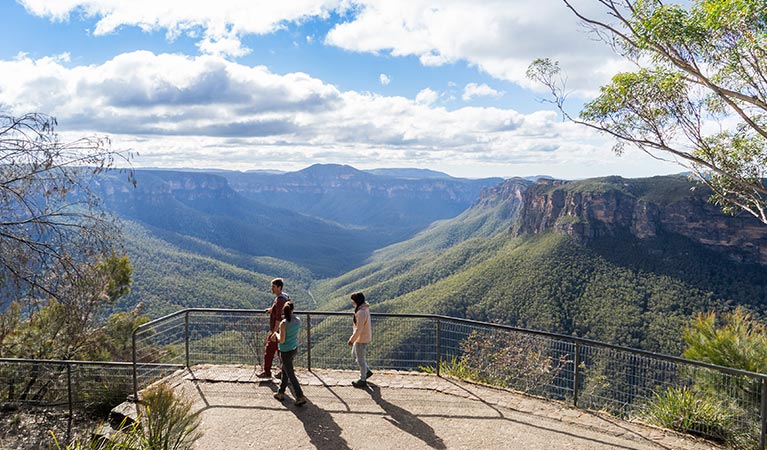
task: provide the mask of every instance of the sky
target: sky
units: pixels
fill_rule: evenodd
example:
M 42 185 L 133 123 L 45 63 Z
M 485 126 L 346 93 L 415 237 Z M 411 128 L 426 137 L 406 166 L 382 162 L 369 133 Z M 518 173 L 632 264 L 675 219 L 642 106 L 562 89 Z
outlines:
M 633 148 L 618 157 L 612 151 L 613 141 L 584 127 L 567 122 L 545 100 L 546 90 L 524 76 L 529 63 L 544 56 L 560 62 L 567 75 L 568 107 L 577 112 L 616 72 L 629 69 L 606 45 L 593 39 L 561 0 L 178 0 L 0 0 L 0 114 L 45 113 L 57 117 L 62 140 L 94 135 L 108 135 L 114 150 L 134 152 L 133 167 L 298 170 L 317 163 L 348 164 L 360 169 L 410 167 L 439 170 L 458 177 L 480 178 L 545 175 L 568 179 L 613 175 L 639 177 L 682 172 L 683 168 L 671 162 L 658 161 Z M 599 14 L 594 0 L 576 0 L 585 11 Z

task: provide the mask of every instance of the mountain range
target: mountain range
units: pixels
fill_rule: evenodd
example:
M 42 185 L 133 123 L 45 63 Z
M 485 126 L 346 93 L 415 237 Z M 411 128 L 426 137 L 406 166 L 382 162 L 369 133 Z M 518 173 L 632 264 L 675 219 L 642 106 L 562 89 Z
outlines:
M 437 313 L 558 332 L 659 351 L 679 353 L 682 329 L 695 313 L 712 309 L 727 310 L 741 304 L 762 315 L 767 307 L 767 228 L 751 217 L 729 217 L 707 202 L 708 192 L 681 176 L 628 179 L 613 177 L 575 181 L 552 180 L 547 177 L 467 180 L 428 171 L 406 170 L 361 171 L 348 166 L 318 165 L 296 172 L 276 173 L 137 171 L 138 187 L 134 190 L 116 178 L 106 177 L 100 185 L 106 205 L 124 220 L 127 249 L 135 270 L 133 291 L 117 308 L 127 309 L 141 301 L 152 316 L 184 307 L 265 307 L 271 300 L 267 282 L 274 276 L 283 276 L 300 309 L 347 310 L 349 293 L 364 290 L 375 311 Z

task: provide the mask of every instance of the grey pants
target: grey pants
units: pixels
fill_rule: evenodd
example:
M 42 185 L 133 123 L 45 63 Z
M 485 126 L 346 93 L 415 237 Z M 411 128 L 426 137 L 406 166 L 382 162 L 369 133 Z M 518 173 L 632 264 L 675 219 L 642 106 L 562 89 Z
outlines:
M 360 371 L 360 380 L 365 381 L 369 369 L 366 360 L 366 353 L 367 343 L 354 343 L 352 347 L 352 355 L 359 367 Z

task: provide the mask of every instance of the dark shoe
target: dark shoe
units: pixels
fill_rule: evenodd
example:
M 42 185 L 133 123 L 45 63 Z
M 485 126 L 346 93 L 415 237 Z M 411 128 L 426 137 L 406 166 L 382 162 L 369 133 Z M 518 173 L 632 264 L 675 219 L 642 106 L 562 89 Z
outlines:
M 277 392 L 272 396 L 279 401 L 283 401 L 284 399 L 284 393 L 280 392 Z
M 352 381 L 351 385 L 352 384 L 355 388 L 366 388 L 367 386 L 367 382 L 362 380 L 358 380 L 356 381 Z
M 296 406 L 300 406 L 304 405 L 307 401 L 305 397 L 304 396 L 300 396 L 295 400 L 295 404 Z
M 257 379 L 258 378 L 264 379 L 271 378 L 271 372 L 267 372 L 265 371 L 256 375 Z
M 373 376 L 373 372 L 370 370 L 368 370 L 366 374 L 366 379 L 371 378 L 369 377 Z

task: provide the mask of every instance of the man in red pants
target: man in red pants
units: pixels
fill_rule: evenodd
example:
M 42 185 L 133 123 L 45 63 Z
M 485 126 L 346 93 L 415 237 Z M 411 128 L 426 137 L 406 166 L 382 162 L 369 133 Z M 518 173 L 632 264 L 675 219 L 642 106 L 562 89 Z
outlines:
M 256 376 L 259 378 L 272 378 L 271 370 L 274 357 L 278 347 L 278 343 L 273 333 L 278 331 L 279 325 L 282 319 L 282 313 L 285 303 L 291 299 L 287 294 L 282 292 L 284 285 L 283 279 L 279 278 L 275 278 L 271 283 L 271 290 L 276 296 L 271 307 L 268 308 L 264 311 L 270 314 L 269 322 L 270 330 L 267 336 L 264 352 L 264 356 L 263 371 Z

